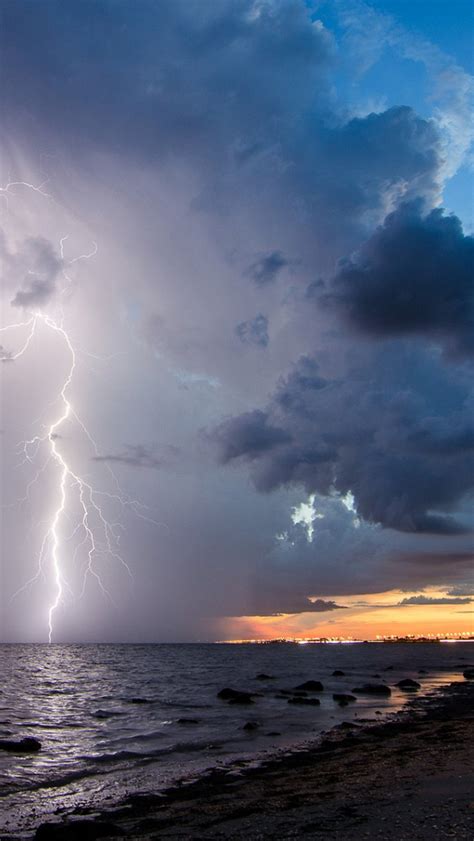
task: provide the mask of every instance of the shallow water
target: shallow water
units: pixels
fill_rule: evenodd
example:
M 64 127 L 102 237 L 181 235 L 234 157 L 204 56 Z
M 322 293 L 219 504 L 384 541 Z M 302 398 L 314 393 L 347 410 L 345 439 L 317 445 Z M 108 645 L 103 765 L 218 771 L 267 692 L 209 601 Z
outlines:
M 281 749 L 304 744 L 340 721 L 388 715 L 401 708 L 410 696 L 393 687 L 403 677 L 415 677 L 422 685 L 423 693 L 460 678 L 474 652 L 470 644 L 256 645 L 0 645 L 0 668 L 3 678 L 0 694 L 0 738 L 37 737 L 43 746 L 38 754 L 17 755 L 0 751 L 0 833 L 26 834 L 48 816 L 86 805 L 110 805 L 130 793 L 157 790 L 180 777 L 190 777 L 207 768 L 241 758 L 256 760 Z M 376 673 L 392 687 L 391 698 L 359 698 L 357 703 L 341 709 L 332 699 L 332 692 L 345 692 L 373 678 Z M 322 680 L 321 707 L 294 706 L 275 696 L 279 689 L 290 689 L 308 679 Z M 262 693 L 250 707 L 232 706 L 216 698 L 217 692 L 225 686 Z M 259 722 L 259 728 L 250 732 L 241 729 L 247 721 Z M 254 678 L 263 671 L 275 679 L 261 682 Z M 335 668 L 345 671 L 345 677 L 331 677 Z

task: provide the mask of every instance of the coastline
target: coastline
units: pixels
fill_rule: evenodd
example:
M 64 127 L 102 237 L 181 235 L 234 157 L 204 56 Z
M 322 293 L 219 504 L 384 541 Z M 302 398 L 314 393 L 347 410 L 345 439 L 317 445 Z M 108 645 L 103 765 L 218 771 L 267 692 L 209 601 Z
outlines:
M 59 824 L 45 823 L 39 826 L 34 837 L 38 841 L 84 841 L 97 838 L 115 839 L 123 837 L 137 841 L 150 841 L 157 838 L 216 839 L 324 838 L 347 839 L 373 838 L 398 840 L 443 838 L 472 839 L 474 832 L 474 681 L 452 683 L 432 696 L 413 697 L 405 709 L 386 722 L 339 725 L 327 732 L 319 743 L 299 751 L 271 758 L 252 768 L 240 767 L 238 762 L 227 769 L 212 770 L 193 782 L 178 784 L 159 794 L 130 796 L 120 806 L 99 814 L 91 808 L 66 817 Z

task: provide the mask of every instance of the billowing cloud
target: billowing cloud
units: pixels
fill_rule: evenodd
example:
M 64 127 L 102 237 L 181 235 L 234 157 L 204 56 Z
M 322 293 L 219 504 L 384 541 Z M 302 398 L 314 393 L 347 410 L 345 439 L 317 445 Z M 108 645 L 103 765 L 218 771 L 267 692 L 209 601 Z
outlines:
M 259 314 L 253 319 L 239 323 L 236 328 L 236 334 L 243 344 L 254 345 L 262 348 L 267 347 L 269 342 L 268 327 L 268 320 L 263 314 Z
M 422 532 L 448 535 L 464 532 L 465 526 L 448 513 L 474 488 L 474 454 L 471 413 L 468 400 L 471 384 L 468 373 L 447 371 L 432 353 L 421 354 L 417 348 L 395 344 L 387 346 L 376 354 L 362 352 L 355 357 L 344 378 L 324 378 L 314 358 L 302 358 L 287 377 L 281 380 L 267 408 L 224 421 L 213 432 L 221 462 L 244 461 L 249 462 L 256 487 L 265 493 L 281 486 L 302 485 L 308 493 L 330 494 L 335 490 L 342 495 L 352 492 L 358 514 L 368 521 L 406 532 Z
M 415 592 L 429 584 L 460 586 L 469 576 L 474 430 L 465 257 L 470 247 L 456 220 L 437 210 L 447 172 L 453 172 L 467 149 L 466 77 L 412 42 L 356 10 L 344 20 L 345 35 L 334 19 L 352 0 L 313 6 L 301 0 L 141 0 L 140 15 L 131 0 L 36 3 L 18 0 L 2 9 L 2 148 L 5 170 L 36 185 L 48 180 L 49 199 L 24 186 L 0 195 L 8 226 L 6 306 L 52 307 L 60 264 L 54 244 L 69 236 L 66 252 L 72 256 L 98 242 L 97 255 L 82 262 L 77 295 L 62 300 L 64 320 L 79 351 L 70 400 L 100 446 L 101 457 L 65 430 L 60 446 L 110 489 L 108 466 L 116 467 L 129 498 L 143 500 L 163 529 L 126 513 L 123 554 L 134 560 L 135 602 L 112 567 L 109 582 L 121 592 L 120 619 L 98 594 L 68 606 L 59 619 L 72 638 L 200 639 L 214 636 L 206 623 L 218 616 L 268 616 L 289 612 L 346 618 L 344 596 L 393 589 Z M 51 413 L 67 361 L 40 330 L 23 365 L 5 365 L 6 488 L 22 499 L 24 473 L 17 470 L 16 440 L 31 436 L 30 419 Z M 4 581 L 6 627 L 20 635 L 44 625 L 44 602 L 33 588 L 22 596 L 36 615 L 7 604 L 8 595 L 32 575 L 27 560 L 37 557 L 36 530 L 21 544 L 26 505 L 7 518 L 1 546 L 9 564 Z M 389 83 L 385 98 L 358 85 L 359 73 L 388 48 L 404 80 L 403 100 Z M 434 79 L 421 79 L 420 64 L 446 83 L 442 112 L 424 97 Z M 33 488 L 29 514 L 35 523 L 49 516 L 51 499 Z M 1 340 L 6 361 L 21 333 Z M 204 427 L 215 451 L 212 458 L 197 431 Z M 323 294 L 334 296 L 332 308 L 318 306 Z M 127 443 L 169 440 L 170 447 Z M 327 27 L 319 20 L 331 5 Z M 48 577 L 41 595 L 50 597 Z
M 361 248 L 354 258 L 345 262 L 333 280 L 330 293 L 322 299 L 336 307 L 350 325 L 363 332 L 378 337 L 412 335 L 419 335 L 444 345 L 449 351 L 458 355 L 474 355 L 474 238 L 464 235 L 460 221 L 455 215 L 445 216 L 440 208 L 424 215 L 421 201 L 403 205 L 387 217 L 384 223 Z

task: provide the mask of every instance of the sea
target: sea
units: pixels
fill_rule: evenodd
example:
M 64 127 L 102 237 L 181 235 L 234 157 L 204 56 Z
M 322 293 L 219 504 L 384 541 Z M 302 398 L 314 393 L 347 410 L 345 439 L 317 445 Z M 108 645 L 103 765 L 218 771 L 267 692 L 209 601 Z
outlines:
M 381 720 L 401 710 L 412 696 L 394 686 L 400 679 L 410 677 L 422 684 L 418 694 L 431 694 L 452 681 L 463 680 L 462 671 L 473 662 L 474 649 L 469 642 L 413 644 L 272 644 L 42 645 L 14 644 L 0 645 L 0 739 L 37 738 L 43 746 L 38 753 L 19 754 L 0 751 L 0 837 L 29 838 L 40 823 L 88 807 L 110 807 L 132 794 L 157 792 L 180 780 L 192 780 L 207 770 L 232 765 L 240 768 L 259 763 L 273 755 L 304 748 L 341 721 Z M 359 696 L 357 702 L 341 708 L 332 698 L 334 692 L 346 693 L 365 682 L 385 681 L 392 689 L 390 698 Z M 280 691 L 291 689 L 308 680 L 321 680 L 325 691 L 318 693 L 320 706 L 290 705 Z M 250 706 L 230 705 L 216 695 L 224 687 L 259 693 Z M 343 676 L 332 676 L 335 669 L 345 672 Z M 249 721 L 257 727 L 243 729 Z M 269 679 L 256 679 L 263 672 Z

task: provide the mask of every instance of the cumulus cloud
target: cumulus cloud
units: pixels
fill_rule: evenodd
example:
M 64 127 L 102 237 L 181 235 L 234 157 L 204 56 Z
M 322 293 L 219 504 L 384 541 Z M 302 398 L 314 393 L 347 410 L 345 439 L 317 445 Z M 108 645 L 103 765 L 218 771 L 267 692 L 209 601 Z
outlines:
M 287 377 L 281 380 L 267 408 L 223 421 L 212 433 L 221 462 L 242 461 L 249 463 L 256 488 L 266 492 L 282 486 L 301 485 L 310 493 L 329 495 L 335 490 L 342 495 L 353 493 L 357 513 L 367 521 L 406 532 L 422 532 L 448 535 L 465 532 L 464 524 L 448 514 L 474 487 L 474 452 L 472 437 L 465 432 L 473 427 L 468 399 L 472 384 L 466 372 L 446 370 L 431 353 L 422 354 L 410 346 L 387 346 L 376 355 L 370 352 L 356 354 L 344 378 L 322 377 L 318 364 L 310 357 L 301 358 Z
M 443 344 L 452 354 L 473 356 L 474 352 L 474 238 L 463 234 L 462 225 L 456 215 L 445 216 L 440 208 L 425 215 L 420 201 L 403 205 L 387 217 L 384 223 L 360 249 L 355 257 L 345 262 L 333 280 L 331 290 L 322 300 L 335 306 L 349 324 L 363 332 L 379 337 L 416 334 Z
M 243 344 L 254 345 L 262 348 L 267 347 L 269 342 L 268 327 L 268 320 L 263 314 L 259 314 L 253 319 L 239 323 L 236 328 L 236 334 Z

